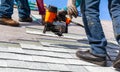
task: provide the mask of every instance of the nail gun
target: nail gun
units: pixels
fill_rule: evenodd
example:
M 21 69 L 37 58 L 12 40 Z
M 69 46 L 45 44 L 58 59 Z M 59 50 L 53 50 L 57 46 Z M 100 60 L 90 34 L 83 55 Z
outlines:
M 68 25 L 71 21 L 71 19 L 66 17 L 64 18 L 66 19 L 62 19 L 60 20 L 66 23 L 65 32 L 62 31 L 62 27 L 56 27 L 59 25 L 54 25 L 55 20 L 56 21 L 59 21 L 59 18 L 57 16 L 57 7 L 53 6 L 49 6 L 47 10 L 46 9 L 45 19 L 45 23 L 43 33 L 46 33 L 46 31 L 50 31 L 59 36 L 63 36 L 63 33 L 67 33 L 68 31 Z M 67 12 L 66 11 L 66 13 L 67 13 Z M 61 16 L 62 16 L 62 15 L 61 14 Z

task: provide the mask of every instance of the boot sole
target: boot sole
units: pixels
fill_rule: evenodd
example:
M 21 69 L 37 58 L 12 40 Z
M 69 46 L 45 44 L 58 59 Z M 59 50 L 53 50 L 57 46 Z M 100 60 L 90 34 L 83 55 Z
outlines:
M 113 64 L 114 69 L 115 68 L 120 68 L 120 60 L 119 60 L 115 62 Z
M 100 62 L 96 61 L 92 61 L 81 58 L 78 58 L 81 60 L 92 63 L 100 66 L 105 67 L 107 66 L 106 61 L 102 61 Z
M 19 25 L 12 25 L 2 22 L 0 22 L 1 25 L 6 25 L 15 27 L 19 27 L 21 25 L 17 24 Z
M 98 61 L 92 60 L 88 60 L 82 57 L 80 57 L 76 52 L 76 56 L 81 60 L 89 62 L 100 66 L 105 67 L 107 66 L 107 61 Z

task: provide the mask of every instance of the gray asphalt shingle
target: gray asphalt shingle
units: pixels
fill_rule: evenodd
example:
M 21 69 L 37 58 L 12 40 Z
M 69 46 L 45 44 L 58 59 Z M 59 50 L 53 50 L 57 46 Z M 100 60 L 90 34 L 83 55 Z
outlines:
M 0 72 L 97 72 L 118 72 L 120 71 L 116 71 L 113 67 L 101 67 L 97 65 L 90 63 L 84 61 L 77 58 L 75 54 L 79 47 L 80 48 L 85 50 L 90 48 L 90 47 L 87 41 L 86 36 L 72 33 L 64 34 L 64 37 L 57 37 L 51 33 L 49 33 L 43 34 L 41 28 L 43 28 L 43 26 L 37 25 L 35 25 L 35 22 L 31 22 L 33 23 L 20 23 L 21 26 L 23 26 L 18 28 L 12 27 L 7 27 L 2 26 L 1 29 L 5 29 L 4 32 L 5 33 L 2 33 L 0 38 L 5 37 L 3 38 L 10 39 L 6 42 L 7 41 L 0 41 Z M 110 56 L 114 58 L 114 60 L 118 52 L 119 47 L 115 44 L 113 43 L 109 43 L 108 46 L 107 50 Z M 78 31 L 77 26 L 76 26 L 73 31 Z M 83 28 L 78 27 L 78 28 L 82 29 Z M 37 28 L 32 28 L 32 27 L 36 27 Z M 69 27 L 73 27 L 72 25 Z M 6 32 L 6 28 L 8 29 Z M 80 33 L 83 31 L 84 33 L 83 29 Z M 26 26 L 31 26 L 29 27 Z M 10 30 L 11 32 L 8 31 Z M 34 35 L 31 34 L 36 34 Z M 28 33 L 30 34 L 27 34 Z
M 13 43 L 7 43 L 9 44 L 7 47 L 7 44 L 2 44 L 4 45 L 0 47 L 0 67 L 2 67 L 7 68 L 2 72 L 9 70 L 10 68 L 12 72 L 17 71 L 17 72 L 21 71 L 30 72 L 31 69 L 31 72 L 33 71 L 37 72 L 42 71 L 40 72 L 44 71 L 43 72 L 51 71 L 55 72 L 60 71 L 71 72 L 69 71 L 78 72 L 88 72 L 93 70 L 89 69 L 90 67 L 95 66 L 96 68 L 92 68 L 94 69 L 98 69 L 97 68 L 97 66 L 91 63 L 86 62 L 82 61 L 75 57 L 75 54 L 69 51 L 75 50 L 74 49 L 58 48 L 50 47 L 45 47 L 40 44 L 39 46 L 39 42 L 30 41 L 32 42 L 30 43 L 29 43 L 22 41 L 22 44 L 21 43 L 20 41 L 20 45 L 21 47 L 14 48 L 16 47 L 14 45 L 10 47 L 8 46 Z M 108 68 L 103 68 L 101 69 L 108 69 L 112 71 L 112 70 L 114 71 L 111 67 L 110 69 Z M 60 49 L 61 51 L 59 52 L 60 51 L 55 51 L 55 50 Z M 62 50 L 64 50 L 68 51 L 66 52 L 63 51 L 63 54 L 62 51 Z M 54 49 L 53 51 L 49 49 L 53 48 Z M 26 46 L 27 47 L 29 48 L 27 50 Z M 46 48 L 46 50 L 44 49 L 42 48 Z M 27 46 L 31 45 L 30 47 Z M 21 45 L 23 44 L 25 45 Z M 3 46 L 3 50 L 2 48 Z M 39 49 L 40 48 L 42 49 Z M 88 67 L 89 65 L 89 68 Z
M 51 70 L 62 71 L 66 71 L 66 72 L 71 70 L 65 65 L 63 64 L 51 64 L 49 63 L 48 65 Z
M 44 47 L 41 45 L 36 45 L 27 43 L 25 42 L 24 44 L 24 41 L 21 41 L 20 44 L 22 48 L 27 49 L 28 49 L 32 50 L 30 49 L 35 50 L 41 50 L 50 51 L 61 52 L 74 53 L 76 52 L 76 50 L 70 49 L 60 48 L 48 47 Z
M 7 67 L 7 62 L 4 60 L 0 60 L 0 67 Z
M 5 60 L 7 63 L 7 67 L 16 68 L 20 68 L 24 69 L 25 68 L 29 68 L 29 64 L 27 62 L 14 60 Z

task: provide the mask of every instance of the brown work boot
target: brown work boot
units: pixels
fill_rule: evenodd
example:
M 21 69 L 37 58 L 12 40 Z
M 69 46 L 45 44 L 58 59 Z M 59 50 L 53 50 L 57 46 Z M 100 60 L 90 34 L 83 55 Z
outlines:
M 15 26 L 19 26 L 19 23 L 10 18 L 0 18 L 0 23 L 6 25 Z
M 120 51 L 118 55 L 118 57 L 117 55 L 115 62 L 114 60 L 113 67 L 119 69 L 120 69 Z
M 76 52 L 76 56 L 83 60 L 87 61 L 88 62 L 96 64 L 102 66 L 106 66 L 106 57 L 102 57 L 94 55 L 91 53 L 90 53 L 89 49 L 88 51 L 78 51 Z
M 22 22 L 32 22 L 34 20 L 30 17 L 26 18 L 19 18 L 19 21 Z

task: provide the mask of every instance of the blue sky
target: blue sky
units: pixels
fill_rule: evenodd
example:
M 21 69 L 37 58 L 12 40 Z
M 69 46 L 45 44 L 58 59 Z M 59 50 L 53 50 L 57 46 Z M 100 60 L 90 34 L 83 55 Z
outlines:
M 100 9 L 100 18 L 104 20 L 111 20 L 108 10 L 108 0 L 101 0 Z

